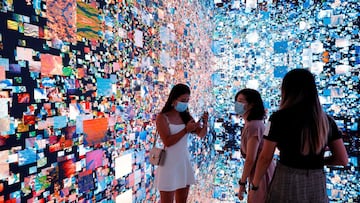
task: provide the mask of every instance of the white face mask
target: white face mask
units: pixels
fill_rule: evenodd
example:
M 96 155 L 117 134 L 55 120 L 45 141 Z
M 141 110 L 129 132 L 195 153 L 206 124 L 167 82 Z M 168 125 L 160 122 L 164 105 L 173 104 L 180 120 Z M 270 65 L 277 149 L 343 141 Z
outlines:
M 245 112 L 244 104 L 240 102 L 237 102 L 236 100 L 235 105 L 235 112 L 240 115 L 242 116 Z

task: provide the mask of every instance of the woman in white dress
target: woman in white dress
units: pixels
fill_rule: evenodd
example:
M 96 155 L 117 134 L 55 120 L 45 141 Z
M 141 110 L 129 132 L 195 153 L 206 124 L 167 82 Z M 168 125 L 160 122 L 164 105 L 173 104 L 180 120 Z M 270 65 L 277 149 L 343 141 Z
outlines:
M 177 84 L 172 88 L 167 101 L 161 112 L 158 115 L 156 119 L 156 126 L 166 151 L 166 157 L 163 165 L 157 167 L 155 175 L 155 185 L 160 192 L 160 197 L 161 203 L 173 203 L 175 196 L 176 203 L 186 203 L 190 185 L 195 183 L 194 171 L 190 162 L 188 149 L 187 138 L 190 133 L 196 134 L 200 137 L 206 136 L 207 130 L 208 115 L 205 111 L 201 118 L 202 123 L 194 121 L 188 110 L 188 104 L 190 97 L 190 88 L 184 84 Z

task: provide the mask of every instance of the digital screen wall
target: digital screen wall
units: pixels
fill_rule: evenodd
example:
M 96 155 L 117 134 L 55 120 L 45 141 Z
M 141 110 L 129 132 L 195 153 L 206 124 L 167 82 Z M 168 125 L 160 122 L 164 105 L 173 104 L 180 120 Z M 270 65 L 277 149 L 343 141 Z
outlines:
M 0 184 L 0 202 L 140 202 L 144 200 L 155 200 L 158 196 L 152 186 L 154 172 L 148 161 L 148 151 L 155 132 L 153 120 L 162 106 L 171 86 L 179 82 L 187 83 L 193 90 L 193 94 L 200 96 L 200 92 L 209 92 L 210 86 L 202 85 L 203 80 L 210 84 L 210 63 L 206 59 L 211 57 L 209 27 L 206 22 L 209 17 L 198 18 L 202 13 L 201 5 L 197 2 L 159 1 L 114 1 L 78 0 L 20 1 L 4 0 L 0 5 Z M 209 101 L 206 96 L 198 100 L 204 104 Z
M 217 118 L 214 122 L 214 129 L 216 137 L 214 147 L 219 152 L 236 147 L 241 136 L 240 131 L 242 123 L 233 115 L 234 103 L 234 96 L 241 88 L 248 87 L 256 89 L 260 92 L 268 112 L 268 116 L 279 107 L 280 95 L 280 86 L 283 76 L 290 70 L 296 68 L 305 68 L 310 70 L 315 76 L 321 102 L 326 112 L 334 117 L 339 127 L 343 132 L 346 147 L 350 157 L 350 162 L 348 166 L 342 169 L 336 168 L 327 168 L 327 187 L 330 200 L 336 202 L 359 202 L 360 186 L 356 180 L 359 178 L 359 148 L 360 86 L 359 82 L 360 62 L 359 48 L 360 8 L 360 1 L 325 0 L 321 1 L 312 0 L 296 1 L 266 1 L 239 0 L 229 1 L 221 0 L 212 2 L 209 6 L 214 11 L 212 18 L 214 25 L 211 48 L 215 56 L 212 77 L 213 91 L 217 101 L 213 107 Z M 213 184 L 217 186 L 214 190 L 212 195 L 218 199 L 235 201 L 234 190 L 224 189 L 228 182 L 235 182 L 241 174 L 228 176 L 237 170 L 236 166 L 243 164 L 235 152 L 227 156 L 237 161 L 223 160 L 214 168 L 218 168 Z M 228 169 L 229 162 L 234 162 L 235 169 Z M 223 116 L 226 111 L 228 116 Z
M 85 0 L 29 0 L 23 1 L 3 0 L 0 5 L 0 202 L 155 202 L 159 195 L 153 186 L 154 171 L 147 160 L 148 152 L 155 135 L 154 118 L 163 105 L 171 87 L 178 82 L 187 83 L 192 89 L 190 109 L 195 118 L 205 110 L 209 111 L 211 124 L 207 138 L 203 140 L 191 139 L 189 147 L 198 181 L 190 191 L 189 202 L 207 200 L 211 202 L 237 200 L 233 189 L 243 165 L 242 159 L 238 153 L 240 129 L 232 124 L 242 122 L 232 115 L 234 95 L 240 88 L 249 87 L 260 90 L 269 114 L 277 109 L 280 95 L 279 87 L 282 78 L 287 71 L 294 68 L 309 68 L 316 76 L 321 100 L 326 111 L 335 118 L 344 135 L 350 157 L 350 166 L 341 169 L 329 168 L 327 185 L 329 197 L 334 200 L 342 199 L 357 201 L 360 189 L 357 181 L 359 177 L 359 69 L 360 60 L 359 23 L 359 1 L 257 1 L 194 1 L 131 0 L 115 1 Z

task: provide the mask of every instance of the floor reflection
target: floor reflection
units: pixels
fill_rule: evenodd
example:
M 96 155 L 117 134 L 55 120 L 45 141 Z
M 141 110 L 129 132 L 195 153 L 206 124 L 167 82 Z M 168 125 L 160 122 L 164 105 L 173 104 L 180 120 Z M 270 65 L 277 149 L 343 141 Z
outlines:
M 238 186 L 237 182 L 243 170 L 244 161 L 239 152 L 240 137 L 233 132 L 236 132 L 233 128 L 230 132 L 234 133 L 230 135 L 227 131 L 220 131 L 221 133 L 213 131 L 205 141 L 201 140 L 192 140 L 190 147 L 193 157 L 193 161 L 197 179 L 197 184 L 192 186 L 190 193 L 188 202 L 195 203 L 224 203 L 229 202 L 236 203 L 245 202 L 247 200 L 239 201 L 236 195 Z M 349 155 L 349 163 L 347 167 L 324 167 L 327 174 L 327 186 L 329 199 L 331 203 L 340 202 L 360 202 L 360 185 L 359 181 L 360 177 L 359 168 L 359 150 L 360 143 L 357 135 L 349 135 L 344 139 Z

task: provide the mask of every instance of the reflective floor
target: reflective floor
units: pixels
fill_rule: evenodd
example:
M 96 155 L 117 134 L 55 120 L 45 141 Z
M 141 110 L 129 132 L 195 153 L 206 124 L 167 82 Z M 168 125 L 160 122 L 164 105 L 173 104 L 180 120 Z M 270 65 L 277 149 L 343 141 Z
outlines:
M 209 165 L 205 165 L 197 170 L 197 184 L 192 187 L 190 192 L 189 201 L 193 203 L 234 202 L 240 203 L 241 202 L 246 202 L 246 200 L 241 201 L 237 198 L 236 194 L 238 186 L 237 181 L 241 175 L 243 163 L 241 160 L 231 159 L 229 158 L 229 154 L 217 154 Z M 327 168 L 328 177 L 327 182 L 328 194 L 331 202 L 359 202 L 360 191 L 359 190 L 360 186 L 358 181 L 360 177 L 359 171 L 337 169 L 335 170 Z
M 241 201 L 237 198 L 236 194 L 238 186 L 237 183 L 243 170 L 244 159 L 240 156 L 239 149 L 240 139 L 233 139 L 230 144 L 225 142 L 219 141 L 220 137 L 214 136 L 214 147 L 207 147 L 208 144 L 203 141 L 193 140 L 190 145 L 190 149 L 193 155 L 193 161 L 197 179 L 197 184 L 192 186 L 190 193 L 188 202 L 195 203 L 212 203 L 219 202 L 223 203 L 230 202 L 235 203 L 246 202 L 246 200 Z M 347 167 L 343 168 L 325 168 L 327 175 L 327 186 L 329 199 L 331 203 L 340 202 L 360 202 L 360 185 L 359 181 L 360 177 L 358 162 L 358 155 L 352 151 L 350 151 L 349 156 L 350 161 Z M 358 146 L 359 143 L 349 143 L 345 139 L 348 150 L 350 150 L 348 145 L 354 145 Z M 235 138 L 236 134 L 231 137 Z M 205 156 L 210 157 L 206 159 Z
M 205 203 L 214 202 L 240 202 L 237 197 L 236 194 L 238 186 L 237 182 L 240 177 L 242 170 L 243 165 L 242 160 L 232 159 L 230 153 L 226 153 L 228 152 L 222 154 L 218 153 L 215 155 L 210 164 L 205 164 L 199 168 L 196 172 L 197 179 L 198 181 L 196 185 L 194 185 L 190 193 L 189 202 Z M 246 202 L 244 199 L 242 202 Z

